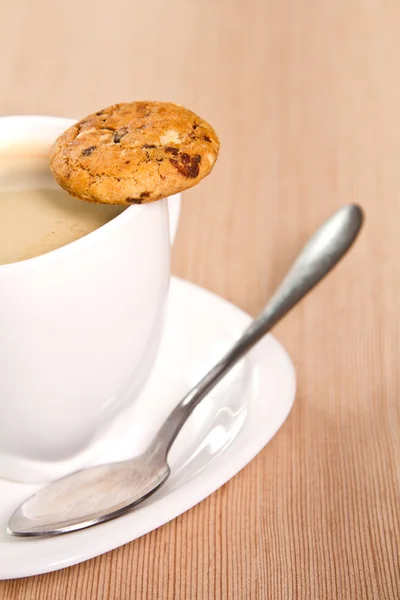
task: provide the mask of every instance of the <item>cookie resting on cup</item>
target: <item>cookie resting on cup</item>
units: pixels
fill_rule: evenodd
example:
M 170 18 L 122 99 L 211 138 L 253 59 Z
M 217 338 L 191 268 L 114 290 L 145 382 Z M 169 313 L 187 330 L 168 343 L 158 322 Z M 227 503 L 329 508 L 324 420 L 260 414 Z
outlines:
M 127 205 L 152 202 L 177 193 L 194 186 L 210 173 L 217 159 L 219 151 L 219 141 L 213 127 L 190 110 L 172 103 L 143 101 L 117 104 L 87 116 L 61 134 L 51 150 L 50 161 L 51 170 L 58 184 L 72 195 L 84 201 L 99 203 Z

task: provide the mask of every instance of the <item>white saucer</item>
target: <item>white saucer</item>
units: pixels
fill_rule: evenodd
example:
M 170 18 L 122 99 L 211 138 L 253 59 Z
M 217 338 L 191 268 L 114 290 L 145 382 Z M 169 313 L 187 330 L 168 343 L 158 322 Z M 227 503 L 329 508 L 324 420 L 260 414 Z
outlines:
M 132 512 L 118 519 L 95 527 L 58 537 L 22 539 L 13 538 L 6 533 L 7 519 L 18 504 L 35 491 L 36 487 L 0 480 L 0 579 L 23 577 L 47 572 L 73 565 L 108 551 L 137 538 L 169 521 L 198 503 L 225 483 L 249 462 L 268 442 L 284 422 L 292 406 L 295 393 L 295 373 L 290 359 L 280 344 L 271 336 L 267 336 L 215 389 L 196 410 L 180 434 L 170 454 L 171 476 L 168 482 L 154 495 Z M 185 393 L 212 365 L 239 335 L 250 321 L 250 317 L 228 302 L 205 290 L 176 278 L 172 278 L 165 335 L 154 371 L 142 395 L 128 415 L 124 415 L 92 453 L 96 463 L 131 456 L 140 450 L 164 418 Z

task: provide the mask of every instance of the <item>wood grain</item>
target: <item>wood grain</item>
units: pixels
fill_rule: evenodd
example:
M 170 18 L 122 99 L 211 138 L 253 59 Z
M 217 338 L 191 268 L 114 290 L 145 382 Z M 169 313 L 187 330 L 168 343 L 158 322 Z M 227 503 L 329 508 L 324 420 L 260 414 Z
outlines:
M 0 20 L 0 112 L 53 114 L 78 117 L 116 101 L 134 99 L 167 99 L 187 105 L 210 121 L 221 135 L 222 153 L 215 171 L 201 186 L 185 194 L 183 215 L 173 257 L 174 272 L 214 291 L 256 315 L 298 249 L 320 221 L 345 202 L 360 202 L 365 208 L 368 220 L 361 239 L 347 260 L 276 331 L 294 358 L 298 376 L 298 393 L 294 409 L 281 431 L 247 468 L 211 497 L 169 524 L 120 549 L 77 566 L 53 574 L 0 583 L 0 598 L 9 600 L 82 599 L 308 599 L 384 600 L 400 598 L 400 258 L 400 8 L 397 0 L 280 0 L 228 0 L 127 2 L 55 2 L 40 0 L 34 3 L 13 2 Z

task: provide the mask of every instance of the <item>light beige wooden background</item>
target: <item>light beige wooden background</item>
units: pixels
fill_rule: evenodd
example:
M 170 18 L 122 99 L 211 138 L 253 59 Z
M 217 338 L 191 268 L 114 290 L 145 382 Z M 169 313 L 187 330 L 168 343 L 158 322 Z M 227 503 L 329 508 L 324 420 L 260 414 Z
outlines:
M 185 194 L 183 214 L 173 258 L 173 272 L 210 289 L 256 315 L 298 249 L 320 221 L 345 202 L 359 202 L 366 208 L 367 224 L 357 247 L 335 273 L 276 330 L 292 355 L 298 372 L 298 392 L 294 410 L 278 435 L 252 463 L 222 489 L 178 519 L 127 546 L 76 567 L 45 576 L 0 583 L 0 598 L 9 600 L 109 599 L 308 599 L 384 600 L 400 598 L 399 552 L 400 402 L 400 4 L 395 0 L 218 0 L 86 1 L 17 0 L 0 4 L 0 112 L 53 114 L 79 117 L 116 101 L 139 99 L 165 99 L 185 104 L 209 120 L 221 135 L 222 151 L 216 170 L 200 187 Z

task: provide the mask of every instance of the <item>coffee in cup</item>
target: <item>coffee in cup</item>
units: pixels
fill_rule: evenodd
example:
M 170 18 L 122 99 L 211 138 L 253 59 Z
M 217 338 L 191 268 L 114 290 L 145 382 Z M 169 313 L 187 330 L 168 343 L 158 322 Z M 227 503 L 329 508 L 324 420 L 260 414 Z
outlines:
M 21 146 L 0 152 L 0 265 L 16 262 L 38 256 L 66 245 L 88 234 L 102 226 L 121 213 L 123 208 L 111 205 L 89 204 L 75 199 L 56 184 L 49 169 L 48 158 L 44 153 L 35 153 Z

